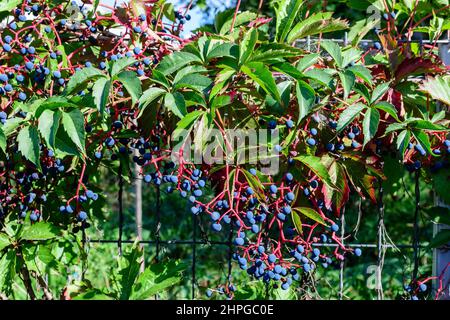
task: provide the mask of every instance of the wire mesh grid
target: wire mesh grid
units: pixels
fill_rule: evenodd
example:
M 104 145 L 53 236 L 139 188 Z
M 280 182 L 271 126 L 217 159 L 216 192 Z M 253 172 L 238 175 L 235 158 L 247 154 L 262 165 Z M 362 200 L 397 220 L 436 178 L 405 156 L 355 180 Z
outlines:
M 155 240 L 138 239 L 139 245 L 155 246 L 155 261 L 159 260 L 162 246 L 180 245 L 185 246 L 191 246 L 191 299 L 197 299 L 197 247 L 201 245 L 216 246 L 228 246 L 227 263 L 227 280 L 231 282 L 232 269 L 233 237 L 233 229 L 230 225 L 228 241 L 217 241 L 209 240 L 207 234 L 203 229 L 198 216 L 192 214 L 192 239 L 185 240 L 177 239 L 161 239 L 161 191 L 158 185 L 156 189 L 156 203 L 155 207 L 156 221 L 153 234 Z M 387 243 L 385 237 L 384 220 L 385 208 L 381 183 L 378 190 L 378 212 L 377 237 L 373 243 L 344 243 L 348 247 L 356 247 L 376 250 L 376 276 L 377 281 L 376 288 L 377 296 L 380 300 L 384 298 L 381 283 L 382 272 L 386 250 L 413 249 L 413 269 L 411 277 L 413 283 L 417 279 L 418 274 L 420 250 L 432 250 L 420 244 L 419 237 L 420 191 L 420 174 L 416 170 L 415 177 L 415 208 L 412 240 L 410 244 L 401 244 Z M 118 209 L 119 233 L 117 239 L 88 239 L 83 231 L 83 243 L 110 244 L 117 243 L 119 255 L 122 255 L 122 248 L 124 244 L 134 244 L 136 240 L 123 239 L 124 220 L 123 203 L 123 192 L 124 180 L 122 174 L 122 169 L 119 165 L 118 178 L 119 189 L 118 196 Z M 297 40 L 296 46 L 314 52 L 318 47 L 315 43 L 325 40 L 330 40 L 345 46 L 348 44 L 347 32 L 342 39 L 328 39 L 309 38 Z M 345 270 L 345 260 L 339 262 L 339 277 L 338 300 L 344 299 Z M 429 43 L 444 44 L 450 44 L 450 36 L 446 39 L 434 41 L 424 40 L 401 40 L 405 42 L 415 42 L 421 45 Z M 340 216 L 340 239 L 343 245 L 346 238 L 345 221 L 345 209 Z M 361 47 L 367 49 L 376 40 L 364 39 L 359 42 Z M 338 244 L 320 243 L 311 244 L 317 247 L 336 247 Z M 266 286 L 266 296 L 268 296 L 268 286 Z

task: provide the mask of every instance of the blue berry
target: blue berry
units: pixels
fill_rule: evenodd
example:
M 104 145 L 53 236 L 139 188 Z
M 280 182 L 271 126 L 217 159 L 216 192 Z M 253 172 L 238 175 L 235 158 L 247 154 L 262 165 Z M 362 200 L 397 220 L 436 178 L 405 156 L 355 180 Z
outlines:
M 312 180 L 310 183 L 311 188 L 315 189 L 316 188 L 320 185 L 319 184 L 317 180 Z
M 34 222 L 38 220 L 38 216 L 37 214 L 33 212 L 33 213 L 30 214 L 30 220 Z
M 277 124 L 276 120 L 270 120 L 268 123 L 268 128 L 271 129 L 275 129 L 277 125 Z
M 276 194 L 278 189 L 277 190 L 277 186 L 275 185 L 271 185 L 269 188 L 271 194 Z
M 11 47 L 9 44 L 5 43 L 4 45 L 3 43 L 3 47 L 4 51 L 9 52 L 10 52 L 12 48 Z
M 256 233 L 260 232 L 258 231 L 260 230 L 258 225 L 254 224 L 251 226 L 251 228 L 252 232 L 256 234 Z
M 332 143 L 327 143 L 326 146 L 327 151 L 330 151 L 331 152 L 335 150 L 335 145 Z
M 312 128 L 310 131 L 310 134 L 314 136 L 317 135 L 318 132 L 316 128 Z
M 312 138 L 308 138 L 306 141 L 309 146 L 313 146 L 316 145 L 316 140 Z
M 295 198 L 295 197 L 294 193 L 290 192 L 286 195 L 286 200 L 292 202 Z
M 215 211 L 211 213 L 211 218 L 213 221 L 217 221 L 220 217 L 221 216 L 219 212 Z
M 339 230 L 339 226 L 337 224 L 333 224 L 331 225 L 331 229 L 333 232 L 337 232 Z
M 82 221 L 86 220 L 87 218 L 87 213 L 84 211 L 80 211 L 78 215 L 78 219 Z
M 287 128 L 290 129 L 294 127 L 294 122 L 291 120 L 287 120 L 286 123 L 285 122 Z
M 274 254 L 270 254 L 268 257 L 268 262 L 270 263 L 274 263 L 277 259 L 277 258 Z
M 361 257 L 362 252 L 363 251 L 359 248 L 356 248 L 354 251 L 355 255 L 359 257 L 360 255 Z
M 213 231 L 220 232 L 222 229 L 222 227 L 220 223 L 213 223 L 212 226 Z
M 69 205 L 67 205 L 66 208 L 65 207 L 67 213 L 73 213 L 73 208 Z

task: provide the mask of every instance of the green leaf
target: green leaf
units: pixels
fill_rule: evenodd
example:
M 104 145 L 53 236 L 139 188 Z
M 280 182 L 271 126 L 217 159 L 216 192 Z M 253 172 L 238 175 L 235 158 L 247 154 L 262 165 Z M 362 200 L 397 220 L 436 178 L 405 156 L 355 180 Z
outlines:
M 43 112 L 39 118 L 38 129 L 44 139 L 49 147 L 54 148 L 55 144 L 56 135 L 59 127 L 62 116 L 61 112 L 59 110 L 55 111 L 49 110 L 48 109 Z
M 399 150 L 403 160 L 404 155 L 410 141 L 411 135 L 410 131 L 408 130 L 402 130 L 397 137 L 396 143 L 397 145 L 397 149 Z
M 132 288 L 139 274 L 140 270 L 140 266 L 142 262 L 143 258 L 142 252 L 138 245 L 134 244 L 131 250 L 125 251 L 122 257 L 119 257 L 118 262 L 118 268 L 119 266 L 117 284 L 119 288 L 118 297 L 121 300 L 128 300 L 130 297 L 132 292 Z
M 25 226 L 22 230 L 19 236 L 19 240 L 38 241 L 47 240 L 55 238 L 60 235 L 60 231 L 57 227 L 50 223 L 44 222 L 38 222 L 40 223 L 35 223 L 31 225 Z
M 178 92 L 174 92 L 176 93 L 166 93 L 164 100 L 164 104 L 166 108 L 170 110 L 175 115 L 180 118 L 183 118 L 186 114 L 187 113 L 184 98 L 182 94 Z
M 239 64 L 241 65 L 245 64 L 254 51 L 255 46 L 258 39 L 258 32 L 255 28 L 251 28 L 250 30 L 246 32 L 239 46 Z
M 140 117 L 147 106 L 162 96 L 162 95 L 167 92 L 163 89 L 155 87 L 150 87 L 152 88 L 147 89 L 142 95 L 139 100 L 139 104 L 140 112 L 138 116 L 139 117 Z
M 372 75 L 369 69 L 362 65 L 355 65 L 347 68 L 347 70 L 351 72 L 356 76 L 360 78 L 367 83 L 367 84 L 372 85 Z
M 416 140 L 421 146 L 425 148 L 427 152 L 433 156 L 437 156 L 432 152 L 431 145 L 428 135 L 425 132 L 418 130 L 413 129 L 412 132 L 413 135 Z
M 238 51 L 238 47 L 236 44 L 230 43 L 226 42 L 228 43 L 223 43 L 218 45 L 208 52 L 207 57 L 206 57 L 208 61 L 215 58 L 229 57 L 233 58 L 237 58 Z
M 185 139 L 186 139 L 188 134 L 189 134 L 192 129 L 193 126 L 199 117 L 204 114 L 204 111 L 200 110 L 196 110 L 189 113 L 178 122 L 177 125 L 176 129 L 173 134 L 172 140 L 177 141 L 181 136 L 182 134 Z
M 450 129 L 447 127 L 442 125 L 436 124 L 433 123 L 427 120 L 418 119 L 411 122 L 411 127 L 422 130 L 439 131 L 449 131 Z
M 299 108 L 299 115 L 298 122 L 299 122 L 307 116 L 310 112 L 315 101 L 315 91 L 310 85 L 303 81 L 298 81 L 296 87 L 296 92 Z
M 386 136 L 392 132 L 402 130 L 406 128 L 407 127 L 407 123 L 403 122 L 404 123 L 393 123 L 388 126 L 385 130 L 383 137 Z
M 333 78 L 331 74 L 328 72 L 324 70 L 328 70 L 326 69 L 319 69 L 315 68 L 309 70 L 304 73 L 307 77 L 317 82 L 322 85 L 326 86 L 330 88 L 333 88 Z
M 346 68 L 349 64 L 354 63 L 360 59 L 361 57 L 362 51 L 354 47 L 350 47 L 341 51 L 342 55 L 342 68 Z
M 281 63 L 277 63 L 273 65 L 272 66 L 273 70 L 278 71 L 293 78 L 293 79 L 300 80 L 304 78 L 304 74 L 301 72 L 290 63 L 283 62 Z
M 137 61 L 132 57 L 124 57 L 122 58 L 112 62 L 110 66 L 110 75 L 112 78 L 119 74 L 123 70 L 129 66 L 135 63 Z
M 77 295 L 74 298 L 73 296 L 73 300 L 112 300 L 113 298 L 105 294 L 100 290 L 96 289 L 92 289 Z
M 80 156 L 81 156 L 81 154 L 77 146 L 76 146 L 63 127 L 63 126 L 60 125 L 57 132 L 55 142 L 55 152 L 58 156 L 59 157 L 63 157 L 67 155 Z
M 297 66 L 296 66 L 298 70 L 302 72 L 313 65 L 316 64 L 320 57 L 320 54 L 316 53 L 314 53 L 306 55 L 298 61 Z
M 123 71 L 117 75 L 117 79 L 120 81 L 127 91 L 130 96 L 131 96 L 133 105 L 134 105 L 142 94 L 142 91 L 141 82 L 137 76 L 138 75 L 134 72 L 130 71 Z
M 98 110 L 101 114 L 103 114 L 109 99 L 109 95 L 111 87 L 111 81 L 107 78 L 99 78 L 94 84 L 92 91 L 93 98 Z
M 0 291 L 9 294 L 11 294 L 13 281 L 16 275 L 16 250 L 9 250 L 0 260 Z
M 365 114 L 363 122 L 363 129 L 364 139 L 363 146 L 364 146 L 375 136 L 378 129 L 379 122 L 380 120 L 380 116 L 379 111 L 375 108 L 368 108 Z
M 88 81 L 92 81 L 101 78 L 106 78 L 106 75 L 98 69 L 91 67 L 87 68 L 84 68 L 78 71 L 76 71 L 74 75 L 70 77 L 70 79 L 65 88 L 65 94 L 68 95 L 79 91 L 85 86 Z
M 253 175 L 251 173 L 244 169 L 242 169 L 242 171 L 244 174 L 245 178 L 247 181 L 249 185 L 253 190 L 258 198 L 261 200 L 264 198 L 264 195 L 260 193 L 265 189 L 263 184 Z
M 159 84 L 163 86 L 168 90 L 169 90 L 171 86 L 165 75 L 158 71 L 154 69 L 153 71 L 152 69 L 152 79 L 151 77 L 152 82 Z M 195 66 L 190 66 L 186 67 L 177 72 L 176 76 L 175 74 L 174 82 L 176 82 L 179 76 L 180 77 L 182 73 L 183 75 L 183 70 L 194 67 Z
M 18 7 L 22 2 L 22 0 L 4 0 L 0 2 L 0 12 L 10 11 Z
M 6 137 L 4 133 L 2 128 L 0 126 L 0 149 L 5 153 L 6 153 L 6 149 L 7 143 Z
M 281 103 L 276 101 L 271 95 L 266 95 L 265 104 L 266 108 L 271 114 L 280 116 L 285 115 L 288 110 L 289 102 L 290 102 L 291 94 L 292 83 L 293 82 L 289 81 L 278 82 L 277 86 L 281 99 Z
M 276 14 L 276 41 L 280 42 L 284 42 L 296 18 L 303 3 L 303 0 L 282 0 L 278 2 L 275 10 Z
M 156 294 L 164 291 L 178 283 L 182 280 L 182 272 L 187 268 L 186 264 L 171 261 L 167 263 L 153 264 L 149 267 L 141 274 L 139 276 L 135 284 L 132 289 L 132 293 L 130 299 L 137 300 L 142 300 L 147 299 Z
M 450 105 L 450 77 L 448 76 L 440 77 L 442 76 L 438 76 L 434 78 L 429 78 L 421 84 L 420 89 L 424 92 L 430 95 L 433 99 L 438 100 L 445 104 Z
M 300 216 L 301 215 L 297 212 L 298 210 L 299 209 L 295 208 L 293 210 L 292 216 L 292 220 L 294 224 L 295 228 L 299 234 L 303 234 L 302 223 Z
M 386 82 L 379 85 L 373 90 L 370 102 L 370 104 L 372 104 L 379 100 L 387 92 L 389 88 L 390 82 Z
M 326 224 L 322 216 L 315 210 L 311 208 L 305 207 L 296 207 L 298 208 L 293 208 L 294 211 L 300 213 L 305 216 L 311 219 L 312 220 L 317 222 L 325 226 L 326 226 Z
M 323 40 L 320 44 L 323 49 L 328 52 L 335 62 L 338 67 L 342 68 L 343 63 L 343 59 L 340 47 L 339 46 L 336 42 L 328 40 Z
M 8 236 L 4 233 L 0 233 L 0 252 L 5 248 L 11 245 L 11 241 Z
M 341 131 L 355 119 L 361 112 L 366 106 L 363 105 L 358 103 L 353 105 L 349 106 L 342 112 L 338 121 L 337 130 L 338 132 Z
M 355 83 L 356 77 L 355 79 L 355 75 L 351 72 L 347 70 L 338 73 L 341 80 L 342 85 L 344 90 L 344 99 L 346 99 L 349 95 Z
M 41 99 L 35 101 L 36 105 L 35 106 L 36 108 L 34 112 L 34 116 L 35 118 L 39 118 L 44 111 L 47 110 L 55 110 L 59 109 L 60 110 L 63 108 L 79 108 L 79 106 L 65 97 L 61 96 L 53 96 L 46 99 L 45 100 Z
M 272 96 L 276 101 L 280 102 L 281 98 L 278 91 L 275 81 L 270 71 L 263 63 L 259 62 L 251 62 L 241 67 L 241 70 L 246 74 L 253 80 L 260 85 L 262 89 Z
M 317 34 L 322 33 L 332 32 L 347 29 L 349 24 L 344 20 L 336 19 L 331 18 L 332 13 L 328 12 L 322 12 L 320 13 L 316 13 L 311 15 L 307 18 L 302 20 L 295 25 L 289 33 L 287 37 L 286 42 L 291 43 L 298 39 Z
M 84 154 L 85 150 L 85 130 L 84 117 L 79 109 L 75 109 L 70 112 L 63 113 L 62 118 L 62 125 L 67 134 L 80 151 Z
M 234 25 L 235 28 L 239 27 L 239 26 L 251 21 L 255 20 L 257 18 L 257 14 L 253 12 L 248 11 L 244 11 L 244 12 L 238 14 L 236 17 Z M 233 14 L 231 14 L 228 18 L 223 24 L 220 28 L 220 34 L 226 34 L 230 32 L 231 27 L 233 18 Z
M 168 75 L 178 70 L 189 64 L 194 62 L 198 63 L 202 63 L 201 59 L 197 56 L 188 52 L 178 51 L 164 57 L 161 62 L 157 65 L 156 70 L 167 76 Z
M 326 184 L 332 188 L 336 188 L 332 182 L 329 174 L 327 169 L 323 163 L 321 163 L 320 158 L 315 156 L 303 155 L 302 156 L 298 156 L 294 158 L 296 160 L 302 163 L 307 166 L 310 170 L 312 170 L 317 177 Z
M 400 121 L 398 117 L 396 107 L 391 104 L 385 101 L 381 101 L 372 106 L 387 113 L 392 116 L 395 120 Z
M 192 73 L 184 76 L 174 84 L 174 88 L 177 90 L 181 88 L 189 88 L 197 91 L 201 93 L 205 92 L 206 90 L 212 83 L 211 79 L 209 77 L 196 73 Z
M 40 151 L 39 145 L 40 141 L 38 131 L 35 127 L 31 126 L 26 126 L 21 129 L 17 137 L 18 145 L 19 150 L 26 159 L 33 163 L 36 167 L 40 169 L 40 161 L 39 157 Z
M 438 248 L 447 245 L 449 242 L 450 244 L 450 230 L 448 229 L 444 229 L 440 231 L 434 236 L 429 245 L 429 247 L 434 248 Z

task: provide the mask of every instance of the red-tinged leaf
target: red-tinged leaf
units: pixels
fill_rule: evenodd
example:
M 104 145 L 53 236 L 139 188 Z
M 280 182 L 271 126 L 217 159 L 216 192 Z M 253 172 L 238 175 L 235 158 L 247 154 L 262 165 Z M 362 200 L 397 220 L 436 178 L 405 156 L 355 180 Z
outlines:
M 429 73 L 438 73 L 442 71 L 441 67 L 432 62 L 430 59 L 425 59 L 418 57 L 414 58 L 407 58 L 400 63 L 395 72 L 395 77 L 397 82 L 404 78 L 409 77 L 407 76 L 413 75 Z
M 363 162 L 357 161 L 349 158 L 343 163 L 343 167 L 344 167 L 350 182 L 358 193 L 363 199 L 370 198 L 374 202 L 376 202 L 376 186 L 375 184 L 376 178 L 373 174 L 368 172 L 369 166 Z
M 263 17 L 259 18 L 250 22 L 248 26 L 250 28 L 254 27 L 257 28 L 265 24 L 267 24 L 271 22 L 272 20 L 272 18 L 261 18 Z
M 334 190 L 328 186 L 324 184 L 322 188 L 322 191 L 324 195 L 324 203 L 327 209 L 331 210 L 333 209 L 337 215 L 340 215 L 341 210 L 349 198 L 349 194 L 350 190 L 348 184 L 345 171 L 341 164 L 339 163 L 333 158 L 327 156 L 327 157 L 322 158 L 323 162 L 327 168 L 332 182 L 336 186 L 337 190 Z

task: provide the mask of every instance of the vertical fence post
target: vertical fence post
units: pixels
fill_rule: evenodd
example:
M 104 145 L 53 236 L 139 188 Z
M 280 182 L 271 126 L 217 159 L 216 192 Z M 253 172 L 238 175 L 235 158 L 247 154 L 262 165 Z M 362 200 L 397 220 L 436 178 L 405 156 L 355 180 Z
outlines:
M 440 276 L 442 272 L 446 271 L 442 278 L 442 282 L 444 285 L 450 282 L 450 272 L 449 268 L 445 269 L 450 260 L 450 251 L 438 248 L 433 249 L 433 275 Z M 450 29 L 447 32 L 447 43 L 443 43 L 439 44 L 439 48 L 440 56 L 445 66 L 450 66 Z M 438 224 L 433 224 L 433 237 L 442 230 L 450 228 L 450 225 Z M 435 194 L 435 206 L 450 208 L 450 205 L 443 203 Z M 450 291 L 449 289 L 442 293 L 440 299 L 444 299 L 446 300 L 450 299 Z M 433 280 L 433 286 L 434 292 L 438 292 L 437 291 L 440 285 L 438 280 Z M 450 243 L 448 245 L 450 248 Z
M 136 234 L 141 250 L 143 250 L 143 246 L 142 243 L 143 237 L 142 233 L 143 231 L 142 227 L 143 221 L 142 194 L 142 180 L 139 174 L 140 169 L 139 165 L 135 162 L 134 168 L 134 172 L 135 178 L 134 182 L 135 192 L 135 212 Z M 140 272 L 143 272 L 145 268 L 145 261 L 144 258 L 141 264 Z M 135 154 L 138 152 L 136 148 Z

